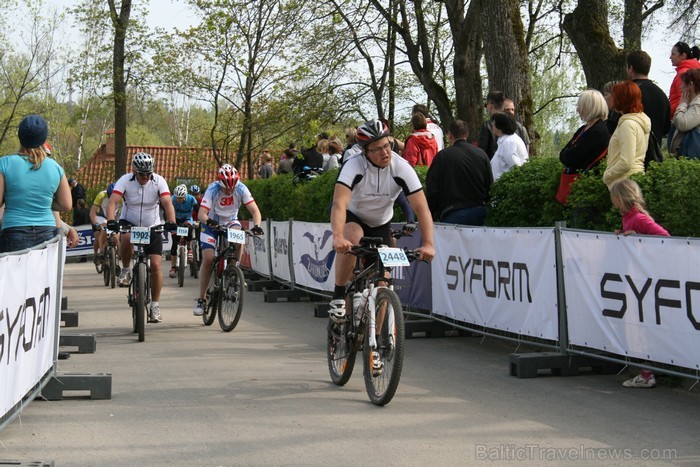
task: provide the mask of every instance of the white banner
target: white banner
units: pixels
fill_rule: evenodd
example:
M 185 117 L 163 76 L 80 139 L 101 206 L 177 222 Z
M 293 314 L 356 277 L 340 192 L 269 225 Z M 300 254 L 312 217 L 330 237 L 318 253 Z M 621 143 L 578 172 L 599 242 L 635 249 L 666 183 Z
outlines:
M 290 221 L 283 222 L 273 221 L 270 224 L 270 230 L 269 234 L 271 243 L 272 271 L 272 275 L 276 278 L 286 282 L 292 282 L 290 266 Z
M 55 332 L 61 290 L 57 290 L 58 276 L 62 268 L 58 263 L 61 244 L 57 242 L 48 245 L 45 249 L 33 250 L 21 255 L 8 255 L 0 258 L 0 414 L 5 415 L 38 383 L 43 375 L 51 368 L 58 337 Z
M 436 225 L 435 235 L 436 255 L 432 263 L 433 313 L 467 323 L 539 338 L 558 340 L 558 323 L 554 234 L 553 229 L 512 229 L 470 228 L 442 225 Z
M 614 353 L 695 369 L 700 368 L 700 273 L 697 266 L 700 262 L 700 241 L 696 239 L 636 236 L 627 237 L 610 234 L 562 230 L 562 244 L 569 336 L 569 343 Z
M 269 243 L 270 239 L 269 230 L 262 236 L 258 237 L 246 236 L 246 251 L 250 254 L 251 269 L 257 273 L 268 278 L 270 277 L 269 248 Z M 267 231 L 267 222 L 263 222 L 263 226 Z
M 292 227 L 292 245 L 293 263 L 295 284 L 318 290 L 333 291 L 335 284 L 335 260 L 335 253 L 332 247 L 332 232 L 329 224 L 311 223 L 294 221 Z

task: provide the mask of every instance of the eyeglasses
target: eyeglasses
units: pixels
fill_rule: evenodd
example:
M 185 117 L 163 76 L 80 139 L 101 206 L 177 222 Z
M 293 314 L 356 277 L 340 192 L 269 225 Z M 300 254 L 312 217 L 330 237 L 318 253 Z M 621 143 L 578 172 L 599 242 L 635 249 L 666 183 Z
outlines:
M 390 151 L 392 146 L 391 143 L 386 143 L 386 144 L 382 146 L 377 148 L 367 149 L 367 153 L 370 154 L 375 155 L 379 154 L 383 152 Z
M 152 173 L 153 172 L 137 172 L 137 175 L 143 178 L 150 177 Z

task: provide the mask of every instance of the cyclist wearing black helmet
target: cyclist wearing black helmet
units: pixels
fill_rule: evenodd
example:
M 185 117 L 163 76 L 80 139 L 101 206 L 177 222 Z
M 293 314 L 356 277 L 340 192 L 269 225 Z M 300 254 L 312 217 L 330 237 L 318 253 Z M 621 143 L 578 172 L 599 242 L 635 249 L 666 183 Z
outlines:
M 352 277 L 352 272 L 355 262 L 353 256 L 345 254 L 365 236 L 382 237 L 387 245 L 391 245 L 391 221 L 394 203 L 400 192 L 404 192 L 418 217 L 422 238 L 422 245 L 419 249 L 421 259 L 429 261 L 434 257 L 433 222 L 421 183 L 414 169 L 403 159 L 391 150 L 388 126 L 380 120 L 371 120 L 358 127 L 355 137 L 363 152 L 353 155 L 343 162 L 335 186 L 331 216 L 331 223 L 333 234 L 333 248 L 337 252 L 335 268 L 335 287 L 329 313 L 333 321 L 340 322 L 345 319 L 345 285 Z

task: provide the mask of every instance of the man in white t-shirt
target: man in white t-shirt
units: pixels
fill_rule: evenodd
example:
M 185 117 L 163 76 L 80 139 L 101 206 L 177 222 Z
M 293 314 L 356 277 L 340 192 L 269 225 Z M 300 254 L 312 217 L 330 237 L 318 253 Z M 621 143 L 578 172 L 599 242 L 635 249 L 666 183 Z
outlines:
M 165 230 L 175 230 L 175 212 L 167 183 L 163 177 L 153 172 L 155 163 L 153 158 L 149 153 L 139 152 L 132 157 L 132 173 L 125 174 L 116 182 L 107 205 L 107 228 L 112 231 L 118 231 L 120 226 L 154 227 L 161 224 L 160 208 L 163 208 L 167 222 L 165 226 Z M 151 300 L 148 318 L 148 323 L 157 323 L 162 321 L 159 308 L 159 301 L 163 280 L 161 272 L 162 250 L 162 238 L 160 234 L 151 236 L 151 243 L 144 249 L 150 258 L 151 280 Z M 133 248 L 130 238 L 130 233 L 125 233 L 120 240 L 120 251 L 122 266 L 119 278 L 120 287 L 128 286 Z M 119 221 L 115 219 L 118 206 L 123 199 L 124 203 Z

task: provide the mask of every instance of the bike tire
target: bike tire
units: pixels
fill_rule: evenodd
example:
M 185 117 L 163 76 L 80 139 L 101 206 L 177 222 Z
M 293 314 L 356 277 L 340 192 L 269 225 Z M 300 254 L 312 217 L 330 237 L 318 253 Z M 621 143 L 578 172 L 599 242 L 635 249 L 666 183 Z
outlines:
M 191 260 L 189 263 L 190 271 L 190 275 L 195 278 L 198 278 L 199 262 L 199 255 L 197 245 L 197 240 L 192 240 L 190 248 L 192 256 Z
M 213 266 L 205 298 L 206 302 L 204 313 L 202 317 L 204 325 L 208 326 L 212 325 L 216 317 L 219 300 L 218 301 L 219 293 L 217 286 L 218 277 L 217 274 L 217 263 L 215 262 Z
M 370 400 L 373 404 L 381 406 L 385 405 L 391 401 L 397 389 L 401 375 L 403 362 L 405 337 L 405 326 L 402 308 L 398 297 L 394 291 L 386 288 L 380 288 L 377 292 L 376 298 L 377 322 L 377 346 L 376 351 L 380 355 L 383 365 L 383 369 L 379 375 L 374 370 L 373 350 L 369 347 L 369 319 L 367 325 L 367 329 L 363 349 L 365 387 Z M 381 310 L 386 310 L 382 314 Z
M 103 258 L 102 270 L 103 280 L 105 286 L 109 286 L 110 280 L 110 270 L 111 270 L 109 258 L 107 249 L 105 250 Z
M 329 318 L 327 330 L 327 359 L 330 376 L 333 383 L 340 386 L 345 385 L 349 380 L 352 374 L 356 360 L 357 350 L 349 340 L 348 332 L 349 333 L 351 324 L 347 322 L 341 325 L 336 324 Z M 346 299 L 346 310 L 352 310 L 352 300 Z
M 178 286 L 183 288 L 184 283 L 185 271 L 187 264 L 187 254 L 186 247 L 182 246 L 178 247 L 177 268 L 177 272 Z
M 243 307 L 245 282 L 243 273 L 239 267 L 230 265 L 223 274 L 221 293 L 219 302 L 218 317 L 219 324 L 223 332 L 231 332 L 237 325 L 241 316 Z
M 109 284 L 110 288 L 115 288 L 117 275 L 117 260 L 116 247 L 109 247 L 107 250 L 107 256 L 109 263 L 107 268 L 109 272 L 110 279 L 109 280 Z
M 137 264 L 135 293 L 137 294 L 136 299 L 136 330 L 138 334 L 138 341 L 142 343 L 145 339 L 145 322 L 146 318 L 147 290 L 146 291 L 147 283 L 146 278 L 147 272 L 146 263 L 139 263 Z

